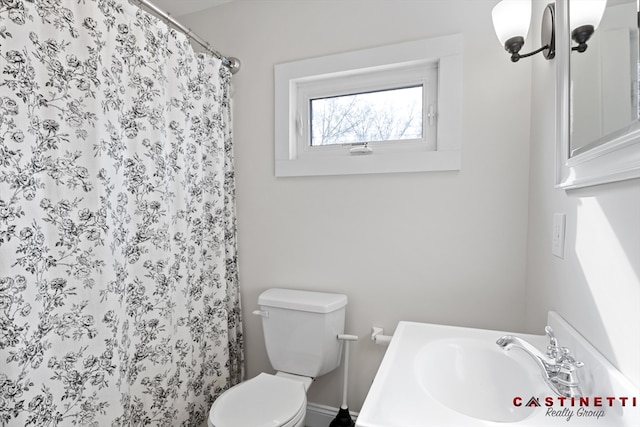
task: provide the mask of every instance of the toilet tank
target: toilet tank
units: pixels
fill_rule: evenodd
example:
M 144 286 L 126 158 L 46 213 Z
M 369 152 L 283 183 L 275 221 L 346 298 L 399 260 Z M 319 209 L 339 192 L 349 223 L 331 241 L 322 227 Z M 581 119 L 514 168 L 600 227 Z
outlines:
M 341 294 L 274 288 L 264 291 L 257 300 L 261 311 L 265 343 L 268 356 L 273 368 L 278 371 L 311 377 L 316 377 L 332 371 L 340 365 L 340 342 L 336 335 L 344 333 L 345 314 L 348 296 Z

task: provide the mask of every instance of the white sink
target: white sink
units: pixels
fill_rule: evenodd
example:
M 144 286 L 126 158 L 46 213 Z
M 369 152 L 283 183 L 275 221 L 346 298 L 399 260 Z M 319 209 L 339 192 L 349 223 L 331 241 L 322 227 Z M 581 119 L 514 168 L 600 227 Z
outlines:
M 560 345 L 569 347 L 576 359 L 585 363 L 580 373 L 583 394 L 590 399 L 581 406 L 579 401 L 561 403 L 544 381 L 539 368 L 529 356 L 517 347 L 506 352 L 496 345 L 496 340 L 506 334 L 515 335 L 527 341 L 544 353 L 549 339 L 544 335 L 534 335 L 410 322 L 399 323 L 357 420 L 356 427 L 414 427 L 439 425 L 490 426 L 520 425 L 525 426 L 640 426 L 640 395 L 638 390 L 556 313 L 550 312 L 548 324 L 553 327 Z M 610 407 L 605 399 L 598 407 L 595 397 L 637 397 L 637 407 L 627 404 L 623 407 L 617 398 Z M 532 397 L 542 406 L 526 406 Z
M 540 378 L 535 366 L 529 359 L 523 361 L 500 349 L 491 338 L 485 339 L 463 337 L 434 340 L 424 345 L 416 354 L 414 369 L 421 388 L 440 403 L 459 413 L 483 420 L 503 422 L 512 422 L 519 421 L 529 416 L 534 408 L 520 410 L 512 405 L 503 404 L 512 401 L 514 395 L 523 396 L 529 395 L 535 390 Z

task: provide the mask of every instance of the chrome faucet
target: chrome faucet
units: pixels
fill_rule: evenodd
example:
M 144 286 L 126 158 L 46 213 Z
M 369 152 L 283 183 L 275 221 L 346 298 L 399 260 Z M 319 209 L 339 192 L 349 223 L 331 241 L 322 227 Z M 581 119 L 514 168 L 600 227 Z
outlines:
M 534 359 L 540 369 L 544 380 L 557 395 L 568 397 L 578 397 L 582 396 L 578 377 L 576 370 L 584 365 L 584 364 L 575 360 L 570 354 L 570 350 L 565 347 L 560 347 L 551 327 L 546 325 L 545 332 L 550 341 L 545 355 L 530 343 L 518 337 L 506 335 L 497 340 L 496 344 L 504 350 L 507 351 L 513 347 L 521 349 Z

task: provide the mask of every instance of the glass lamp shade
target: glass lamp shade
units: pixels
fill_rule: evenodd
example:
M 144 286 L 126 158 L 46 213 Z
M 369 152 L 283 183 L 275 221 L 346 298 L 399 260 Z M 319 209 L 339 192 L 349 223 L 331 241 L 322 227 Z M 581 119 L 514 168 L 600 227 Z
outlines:
M 506 41 L 514 37 L 521 37 L 526 40 L 531 19 L 531 11 L 532 9 L 531 0 L 501 0 L 492 10 L 492 18 L 495 32 L 503 47 Z
M 571 31 L 582 26 L 589 25 L 593 26 L 594 31 L 598 26 L 604 13 L 606 6 L 607 0 L 570 0 L 570 23 Z

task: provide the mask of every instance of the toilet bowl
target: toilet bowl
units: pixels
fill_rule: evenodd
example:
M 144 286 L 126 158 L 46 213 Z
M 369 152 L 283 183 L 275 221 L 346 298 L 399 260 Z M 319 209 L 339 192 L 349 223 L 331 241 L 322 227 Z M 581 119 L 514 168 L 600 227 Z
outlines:
M 208 427 L 304 427 L 307 401 L 306 393 L 313 379 L 337 368 L 340 364 L 341 346 L 337 337 L 344 332 L 345 313 L 347 302 L 347 295 L 319 292 L 273 288 L 262 293 L 257 300 L 260 308 L 252 313 L 261 316 L 267 354 L 273 368 L 278 372 L 274 375 L 262 373 L 225 391 L 214 402 L 209 412 Z
M 209 414 L 208 427 L 303 427 L 306 413 L 306 391 L 312 380 L 312 378 L 298 377 L 280 373 L 274 375 L 262 373 L 257 376 L 233 387 L 222 394 L 213 404 Z

